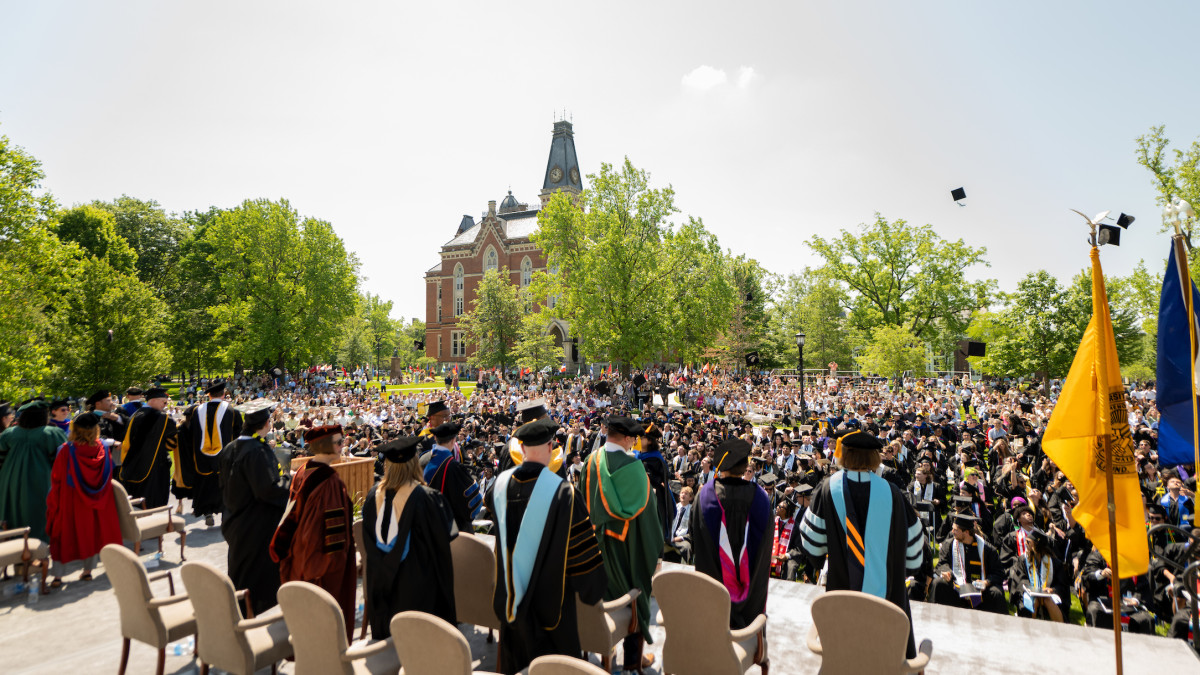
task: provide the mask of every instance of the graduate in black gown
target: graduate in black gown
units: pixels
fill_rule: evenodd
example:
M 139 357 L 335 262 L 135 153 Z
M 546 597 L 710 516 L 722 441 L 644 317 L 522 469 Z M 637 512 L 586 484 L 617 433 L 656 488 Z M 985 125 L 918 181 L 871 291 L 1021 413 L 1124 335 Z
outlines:
M 607 586 L 607 575 L 582 493 L 547 468 L 551 455 L 551 443 L 558 425 L 547 417 L 518 427 L 514 434 L 521 446 L 522 464 L 499 475 L 486 495 L 486 503 L 495 525 L 494 532 L 503 533 L 503 545 L 498 535 L 496 547 L 496 591 L 493 602 L 497 617 L 501 620 L 499 660 L 499 671 L 508 675 L 521 671 L 540 655 L 555 654 L 582 657 L 578 633 L 575 597 L 590 605 L 600 601 Z
M 765 613 L 772 560 L 773 530 L 773 516 L 768 495 L 758 484 L 741 478 L 748 464 L 751 445 L 736 436 L 718 446 L 715 453 L 717 477 L 702 487 L 691 512 L 690 530 L 693 544 L 693 557 L 696 570 L 720 582 L 729 590 L 731 599 L 730 627 L 736 630 L 750 625 L 758 614 Z M 721 563 L 722 539 L 728 540 L 729 548 L 723 552 L 734 562 L 733 570 L 727 571 Z
M 240 434 L 243 426 L 242 416 L 224 398 L 226 385 L 222 380 L 212 384 L 206 391 L 210 400 L 191 407 L 184 413 L 184 429 L 179 448 L 181 478 L 193 501 L 193 515 L 204 516 L 207 525 L 213 525 L 213 514 L 222 512 L 222 492 L 218 470 L 222 464 L 220 455 L 228 444 Z
M 220 482 L 223 492 L 223 506 L 221 531 L 228 546 L 228 574 L 237 590 L 248 589 L 251 605 L 256 615 L 276 605 L 276 596 L 280 583 L 279 567 L 270 555 L 270 542 L 284 513 L 289 496 L 290 476 L 283 472 L 274 452 L 262 437 L 269 427 L 271 412 L 275 404 L 264 399 L 257 399 L 239 408 L 245 416 L 243 434 L 221 451 Z
M 907 658 L 915 658 L 916 654 L 906 582 L 908 575 L 920 569 L 925 536 L 922 524 L 901 490 L 875 473 L 881 462 L 882 442 L 868 432 L 850 429 L 838 434 L 835 456 L 843 469 L 826 479 L 815 492 L 800 528 L 803 546 L 818 568 L 827 561 L 826 589 L 831 590 L 850 590 L 864 592 L 889 601 L 904 611 L 910 622 Z
M 424 484 L 418 454 L 432 442 L 428 436 L 398 438 L 378 448 L 385 459 L 384 478 L 369 490 L 362 508 L 366 585 L 366 610 L 373 637 L 378 640 L 390 637 L 390 621 L 395 614 L 406 611 L 421 611 L 437 616 L 452 624 L 457 623 L 453 570 L 450 543 L 459 533 L 449 505 L 441 493 Z
M 641 449 L 634 452 L 637 459 L 642 462 L 655 494 L 655 498 L 658 508 L 658 516 L 664 532 L 664 541 L 671 542 L 670 529 L 674 519 L 677 507 L 674 495 L 668 485 L 668 467 L 661 453 L 660 443 L 663 433 L 656 423 L 650 423 L 646 428 L 644 435 L 640 440 Z
M 144 508 L 155 508 L 167 505 L 169 497 L 171 455 L 175 451 L 177 430 L 175 422 L 164 411 L 168 398 L 166 390 L 161 388 L 152 388 L 146 392 L 146 404 L 137 409 L 129 421 L 125 438 L 121 450 L 123 457 L 118 474 L 119 480 L 131 497 L 145 499 Z
M 482 497 L 479 491 L 479 487 L 465 467 L 461 463 L 461 456 L 456 440 L 462 425 L 457 422 L 446 422 L 433 429 L 430 434 L 436 442 L 428 454 L 429 460 L 423 470 L 423 479 L 425 484 L 442 493 L 445 497 L 460 531 L 473 532 L 473 520 L 478 517 L 482 507 Z
M 997 551 L 982 535 L 976 527 L 977 519 L 969 513 L 959 513 L 954 516 L 951 537 L 942 542 L 939 552 L 939 561 L 930 590 L 929 598 L 934 603 L 964 608 L 970 608 L 1002 614 L 1008 613 L 1002 586 L 1007 574 L 1001 563 Z

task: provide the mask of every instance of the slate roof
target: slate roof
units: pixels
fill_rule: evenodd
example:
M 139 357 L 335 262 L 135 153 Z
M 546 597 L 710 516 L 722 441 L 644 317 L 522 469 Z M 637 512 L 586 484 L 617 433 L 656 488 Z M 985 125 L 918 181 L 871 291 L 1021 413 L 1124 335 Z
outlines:
M 537 230 L 538 224 L 537 215 L 538 211 L 532 210 L 518 213 L 506 214 L 500 218 L 504 224 L 506 238 L 510 240 L 528 238 Z M 480 225 L 476 224 L 469 229 L 459 234 L 443 246 L 444 248 L 451 247 L 467 246 L 476 242 L 481 229 Z

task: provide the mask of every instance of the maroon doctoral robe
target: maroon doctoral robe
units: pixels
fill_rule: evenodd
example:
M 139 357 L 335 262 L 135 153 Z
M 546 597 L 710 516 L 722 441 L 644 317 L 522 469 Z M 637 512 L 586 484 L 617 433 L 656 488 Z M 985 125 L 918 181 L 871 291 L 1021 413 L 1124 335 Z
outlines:
M 343 483 L 335 471 L 327 465 L 311 461 L 293 478 L 287 510 L 271 541 L 271 557 L 279 563 L 281 583 L 292 581 L 306 581 L 323 588 L 336 599 L 343 612 L 348 640 L 352 635 L 355 623 L 356 559 L 352 529 L 353 507 Z

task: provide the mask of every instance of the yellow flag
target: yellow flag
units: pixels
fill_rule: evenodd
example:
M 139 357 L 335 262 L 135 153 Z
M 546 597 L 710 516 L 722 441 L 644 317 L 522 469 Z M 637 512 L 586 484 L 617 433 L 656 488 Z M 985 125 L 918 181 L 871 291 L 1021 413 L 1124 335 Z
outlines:
M 1119 573 L 1123 577 L 1148 573 L 1149 561 L 1145 516 L 1137 474 L 1132 442 L 1105 286 L 1097 247 L 1091 248 L 1093 313 L 1055 407 L 1042 443 L 1045 452 L 1074 485 L 1080 498 L 1073 514 L 1098 550 L 1109 560 L 1110 554 L 1104 438 L 1110 438 L 1112 464 Z

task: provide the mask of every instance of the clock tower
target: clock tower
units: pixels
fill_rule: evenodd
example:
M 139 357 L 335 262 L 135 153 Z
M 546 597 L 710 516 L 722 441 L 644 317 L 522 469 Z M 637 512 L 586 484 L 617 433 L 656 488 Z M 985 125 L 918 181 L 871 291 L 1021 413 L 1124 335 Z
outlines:
M 582 181 L 573 138 L 573 130 L 571 122 L 564 120 L 554 122 L 551 147 L 542 189 L 540 193 L 541 205 L 545 206 L 556 191 L 568 191 L 578 195 L 582 189 Z

